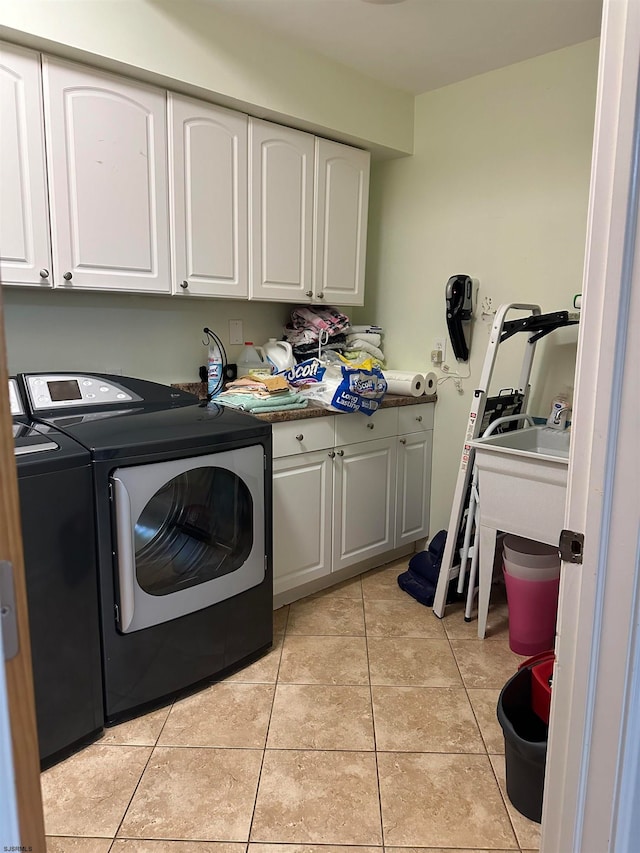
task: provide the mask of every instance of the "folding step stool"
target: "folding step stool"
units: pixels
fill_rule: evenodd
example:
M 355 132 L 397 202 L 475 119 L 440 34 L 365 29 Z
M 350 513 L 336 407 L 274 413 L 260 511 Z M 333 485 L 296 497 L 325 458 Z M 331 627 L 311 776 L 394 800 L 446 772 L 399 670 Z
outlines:
M 488 392 L 500 344 L 519 332 L 531 333 L 528 339 L 521 370 L 518 388 L 512 390 L 509 399 L 510 408 L 508 414 L 525 414 L 530 391 L 529 379 L 537 341 L 558 328 L 577 323 L 576 315 L 571 315 L 566 310 L 542 315 L 540 305 L 509 303 L 500 306 L 495 315 L 479 385 L 474 394 L 462 451 L 448 528 L 448 533 L 433 604 L 433 612 L 441 619 L 444 615 L 449 584 L 460 572 L 460 562 L 456 547 L 470 495 L 470 486 L 474 464 L 475 450 L 469 443 L 483 434 L 491 422 L 505 413 L 506 399 L 503 392 L 496 397 L 488 398 Z M 513 320 L 506 320 L 509 311 L 528 311 L 531 315 Z M 479 637 L 484 637 L 484 628 L 479 626 Z M 479 544 L 477 540 L 474 548 L 478 550 Z M 474 552 L 474 562 L 478 559 Z

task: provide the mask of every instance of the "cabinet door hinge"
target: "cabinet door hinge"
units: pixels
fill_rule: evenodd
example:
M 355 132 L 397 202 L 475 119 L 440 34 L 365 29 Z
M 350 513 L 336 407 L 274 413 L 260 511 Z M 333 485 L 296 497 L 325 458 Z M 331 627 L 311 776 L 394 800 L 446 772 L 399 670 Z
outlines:
M 561 532 L 559 542 L 559 549 L 561 558 L 563 562 L 582 564 L 583 560 L 584 534 L 564 529 Z

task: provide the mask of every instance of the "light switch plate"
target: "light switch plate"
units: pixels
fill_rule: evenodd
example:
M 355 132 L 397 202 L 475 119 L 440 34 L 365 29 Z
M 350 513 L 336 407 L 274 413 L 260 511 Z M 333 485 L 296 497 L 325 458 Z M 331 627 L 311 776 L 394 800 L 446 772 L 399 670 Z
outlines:
M 240 345 L 244 344 L 243 328 L 243 324 L 242 320 L 229 320 L 229 339 L 230 345 Z

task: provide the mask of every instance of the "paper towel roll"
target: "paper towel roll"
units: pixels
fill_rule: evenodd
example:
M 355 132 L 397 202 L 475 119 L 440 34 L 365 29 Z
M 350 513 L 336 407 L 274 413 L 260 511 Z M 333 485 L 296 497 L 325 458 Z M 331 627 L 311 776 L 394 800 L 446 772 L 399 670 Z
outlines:
M 425 379 L 424 375 L 401 371 L 392 371 L 384 370 L 384 376 L 387 382 L 388 393 L 404 396 L 410 396 L 419 397 L 425 393 Z
M 437 390 L 437 376 L 434 372 L 430 372 L 425 375 L 424 390 L 424 394 L 428 395 L 435 394 Z

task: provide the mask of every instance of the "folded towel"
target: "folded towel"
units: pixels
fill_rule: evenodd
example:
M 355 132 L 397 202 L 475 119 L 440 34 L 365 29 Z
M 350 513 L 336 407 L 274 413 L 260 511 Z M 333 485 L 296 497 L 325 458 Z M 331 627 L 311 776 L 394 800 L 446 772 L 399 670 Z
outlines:
M 359 351 L 368 353 L 381 361 L 384 361 L 384 354 L 381 349 L 365 341 L 359 339 L 350 343 L 346 352 L 350 352 Z
M 305 408 L 308 404 L 307 399 L 301 394 L 297 392 L 290 392 L 268 397 L 259 397 L 245 393 L 224 392 L 214 398 L 214 402 L 241 410 L 255 413 Z
M 357 343 L 359 341 L 364 341 L 380 348 L 382 335 L 378 333 L 357 333 L 351 334 L 351 333 L 347 335 L 347 344 Z
M 272 405 L 266 406 L 262 406 L 258 409 L 249 410 L 255 414 L 303 409 L 308 406 L 308 402 L 305 398 L 301 400 L 289 403 L 277 404 L 275 400 L 272 401 Z

